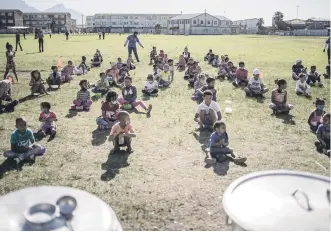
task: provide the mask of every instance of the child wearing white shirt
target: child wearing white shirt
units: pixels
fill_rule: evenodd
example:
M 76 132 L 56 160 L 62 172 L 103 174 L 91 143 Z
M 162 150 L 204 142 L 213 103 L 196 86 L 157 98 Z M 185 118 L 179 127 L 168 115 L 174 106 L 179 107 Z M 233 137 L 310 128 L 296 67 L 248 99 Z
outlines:
M 301 95 L 310 96 L 310 86 L 307 84 L 306 79 L 306 75 L 302 73 L 299 75 L 299 79 L 296 83 L 296 88 L 295 90 L 298 95 Z
M 142 91 L 143 94 L 149 96 L 157 96 L 158 90 L 158 82 L 155 80 L 154 79 L 153 75 L 149 74 L 147 77 L 147 81 L 146 82 L 143 90 Z
M 248 86 L 244 89 L 246 94 L 246 96 L 250 97 L 258 95 L 262 95 L 267 92 L 268 92 L 268 90 L 265 86 L 261 77 L 260 78 L 260 73 L 258 69 L 254 69 L 253 72 L 253 77 L 251 77 L 248 83 Z
M 213 125 L 216 121 L 221 120 L 221 111 L 220 107 L 217 102 L 216 102 L 212 100 L 213 96 L 213 94 L 210 90 L 206 90 L 203 94 L 204 101 L 198 106 L 196 112 L 195 116 L 195 120 L 199 125 L 199 129 L 202 129 L 207 128 L 212 129 Z

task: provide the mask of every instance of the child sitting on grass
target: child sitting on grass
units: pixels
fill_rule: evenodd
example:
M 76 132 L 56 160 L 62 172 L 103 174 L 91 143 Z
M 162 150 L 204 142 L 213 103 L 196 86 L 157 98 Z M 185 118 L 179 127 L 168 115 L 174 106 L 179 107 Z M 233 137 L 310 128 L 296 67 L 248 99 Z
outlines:
M 54 112 L 50 111 L 51 107 L 50 103 L 48 102 L 43 102 L 40 104 L 41 108 L 41 112 L 39 117 L 39 121 L 42 122 L 41 127 L 38 133 L 39 134 L 43 137 L 47 136 L 45 135 L 50 135 L 50 139 L 54 139 L 56 134 L 56 127 L 55 123 L 57 120 L 57 118 Z
M 102 59 L 98 53 L 95 53 L 94 57 L 91 59 L 91 67 L 100 67 L 102 62 L 101 59 Z
M 91 99 L 89 90 L 87 88 L 88 84 L 87 80 L 81 80 L 79 84 L 79 85 L 81 88 L 77 93 L 76 99 L 73 102 L 74 105 L 70 108 L 73 110 L 84 110 L 89 111 L 92 104 L 92 100 Z
M 221 62 L 218 55 L 216 55 L 214 60 L 213 61 L 212 66 L 217 68 L 218 67 L 220 66 Z
M 116 68 L 119 70 L 122 66 L 123 65 L 122 58 L 120 57 L 117 58 Z M 112 63 L 111 64 L 112 66 Z
M 216 97 L 217 91 L 214 87 L 215 83 L 215 79 L 211 77 L 207 77 L 206 81 L 206 85 L 205 85 L 196 91 L 197 95 L 197 103 L 200 104 L 203 102 L 203 93 L 207 90 L 211 91 L 212 93 L 212 100 L 216 102 Z
M 177 66 L 177 70 L 181 71 L 179 72 L 185 71 L 186 67 L 186 60 L 183 55 L 180 55 L 178 64 Z
M 328 113 L 324 115 L 323 119 L 323 123 L 320 125 L 319 126 L 316 133 L 317 135 L 318 142 L 315 143 L 316 146 L 318 151 L 321 152 L 330 157 L 330 113 Z
M 199 129 L 211 129 L 213 125 L 217 120 L 221 120 L 222 119 L 220 106 L 219 107 L 218 103 L 212 100 L 213 96 L 213 94 L 210 90 L 206 90 L 203 94 L 204 101 L 198 106 L 196 112 L 195 116 L 195 120 L 199 125 Z
M 62 73 L 58 72 L 58 67 L 56 66 L 52 66 L 52 68 L 51 66 L 52 72 L 49 77 L 46 81 L 49 86 L 49 89 L 52 89 L 52 86 L 58 86 L 58 89 L 60 89 L 62 83 L 61 74 Z
M 239 67 L 236 71 L 236 77 L 233 83 L 234 86 L 237 87 L 244 86 L 246 87 L 248 83 L 248 71 L 249 70 L 245 69 L 245 63 L 241 61 L 240 63 L 239 61 Z
M 219 67 L 218 75 L 220 78 L 224 80 L 226 75 L 228 71 L 228 64 L 229 58 L 222 55 L 221 57 L 221 61 Z
M 127 147 L 126 151 L 130 153 L 132 153 L 133 152 L 131 142 L 133 137 L 137 137 L 136 136 L 134 129 L 131 124 L 130 119 L 128 112 L 124 111 L 120 111 L 118 114 L 118 118 L 119 122 L 116 123 L 112 128 L 109 136 L 108 141 L 112 141 L 114 146 L 114 152 L 116 152 L 120 151 L 120 147 L 124 147 L 123 146 Z
M 92 90 L 93 93 L 102 93 L 100 94 L 105 95 L 107 93 L 110 88 L 110 86 L 108 80 L 106 78 L 106 74 L 103 72 L 99 74 L 100 78 L 100 80 L 98 80 L 96 85 L 95 86 Z
M 41 75 L 39 71 L 37 70 L 35 70 L 31 72 L 31 79 L 29 84 L 31 87 L 31 96 L 32 96 L 36 93 L 41 94 L 45 93 L 46 95 L 50 95 L 49 94 L 46 89 L 44 85 L 45 82 L 44 81 L 41 77 Z
M 101 110 L 102 112 L 102 117 L 97 118 L 96 122 L 100 130 L 112 128 L 113 125 L 117 122 L 118 114 L 120 107 L 118 102 L 117 101 L 118 96 L 116 92 L 111 90 L 107 93 L 106 97 L 105 102 L 102 102 Z
M 33 133 L 30 129 L 27 128 L 27 122 L 22 118 L 17 118 L 16 121 L 16 129 L 11 135 L 10 141 L 11 145 L 11 150 L 4 153 L 5 157 L 14 159 L 17 163 L 21 163 L 19 162 L 26 159 L 33 160 L 34 160 L 36 156 L 42 156 L 45 152 L 45 147 L 35 143 L 35 139 Z
M 255 96 L 263 96 L 264 93 L 268 92 L 268 90 L 265 86 L 261 77 L 260 78 L 260 73 L 258 69 L 254 69 L 253 72 L 253 77 L 251 77 L 248 83 L 248 86 L 243 90 L 245 90 L 246 96 L 250 97 Z
M 187 64 L 188 60 L 189 58 L 190 60 L 191 55 L 189 51 L 188 52 L 188 48 L 189 47 L 185 46 L 184 51 L 182 54 L 183 55 L 186 62 Z
M 130 71 L 131 70 L 135 70 L 136 68 L 134 64 L 134 59 L 133 61 L 132 55 L 129 55 L 127 61 L 127 65 Z
M 316 108 L 315 109 L 310 115 L 308 119 L 308 123 L 310 127 L 310 129 L 314 132 L 316 132 L 318 128 L 321 123 L 321 120 L 323 116 L 325 113 L 324 109 L 325 105 L 325 100 L 323 99 L 317 98 L 315 104 Z
M 323 75 L 326 79 L 330 79 L 330 64 L 328 64 L 325 69 L 326 69 L 326 73 L 323 74 Z
M 146 111 L 148 117 L 150 115 L 152 109 L 152 105 L 150 104 L 147 109 L 146 105 L 140 100 L 137 100 L 137 90 L 135 86 L 132 86 L 132 78 L 130 77 L 126 77 L 124 81 L 125 86 L 122 89 L 122 98 L 118 98 L 118 102 L 121 104 L 123 109 L 128 110 L 135 108 L 139 105 Z
M 6 79 L 4 80 L 0 80 L 0 106 L 2 103 L 2 101 L 12 101 L 11 95 L 12 93 L 12 84 L 10 80 Z
M 287 84 L 286 80 L 282 79 L 280 80 L 276 80 L 275 82 L 278 86 L 278 88 L 276 88 L 272 91 L 271 100 L 272 103 L 269 104 L 269 109 L 270 107 L 273 111 L 274 116 L 275 115 L 279 113 L 284 113 L 288 114 L 290 110 L 294 109 L 293 108 L 293 105 L 287 103 L 287 92 L 286 87 L 287 89 Z
M 317 66 L 313 65 L 310 70 L 307 74 L 307 84 L 311 86 L 314 86 L 317 81 L 319 87 L 323 87 L 323 82 L 322 84 L 320 77 L 322 76 L 316 71 L 316 67 Z
M 168 64 L 165 64 L 164 67 L 163 71 L 160 73 L 159 78 L 159 83 L 158 83 L 160 88 L 166 87 L 164 88 L 166 88 L 170 86 L 171 82 L 171 73 L 169 69 L 170 68 Z
M 234 81 L 236 77 L 237 66 L 236 68 L 233 64 L 233 62 L 229 61 L 228 63 L 227 78 L 230 81 Z
M 150 63 L 148 64 L 152 65 L 154 63 L 155 64 L 156 63 L 157 53 L 157 51 L 155 45 L 152 49 L 152 51 L 150 53 Z
M 62 82 L 66 82 L 70 83 L 71 80 L 73 80 L 73 76 L 72 78 L 74 67 L 72 61 L 68 61 L 68 65 L 67 65 L 62 69 L 61 74 Z
M 307 97 L 310 97 L 310 86 L 307 84 L 306 79 L 306 74 L 302 73 L 300 74 L 299 75 L 299 79 L 296 83 L 296 88 L 295 90 L 296 94 L 301 95 L 303 95 Z
M 153 75 L 149 74 L 147 77 L 147 81 L 146 82 L 143 90 L 142 91 L 143 94 L 149 96 L 157 96 L 158 92 L 158 82 L 155 80 L 154 79 Z
M 299 74 L 307 72 L 306 71 L 306 70 L 302 64 L 302 60 L 301 59 L 297 59 L 295 63 L 292 67 L 292 76 L 293 80 L 299 80 Z
M 198 78 L 199 79 L 195 81 L 194 86 L 194 93 L 191 98 L 193 101 L 197 101 L 198 100 L 199 90 L 200 89 L 205 86 L 207 85 L 206 80 L 205 74 L 203 73 L 201 73 Z
M 73 74 L 76 75 L 83 75 L 87 74 L 90 69 L 89 68 L 86 63 L 86 57 L 84 56 L 82 56 L 82 60 L 78 67 L 75 67 L 73 71 Z
M 224 122 L 220 121 L 216 121 L 213 126 L 214 131 L 211 135 L 209 141 L 209 145 L 207 149 L 206 150 L 207 156 L 206 160 L 205 160 L 207 164 L 213 164 L 217 162 L 223 162 L 227 160 L 229 154 L 231 155 L 231 159 L 236 163 L 243 163 L 248 159 L 245 157 L 236 156 L 231 148 L 227 147 L 229 146 L 229 140 L 228 135 L 226 131 L 226 126 Z
M 171 74 L 171 82 L 173 82 L 174 76 L 174 67 L 173 60 L 172 59 L 168 59 L 168 61 L 167 62 L 169 66 L 169 70 Z
M 117 81 L 117 85 L 119 88 L 123 88 L 124 86 L 124 82 L 125 78 L 129 76 L 128 70 L 127 72 L 125 69 L 121 69 L 119 75 L 119 77 Z
M 214 55 L 212 49 L 209 49 L 209 50 L 205 57 L 204 56 L 204 61 L 208 61 L 209 62 L 212 54 L 213 55 Z

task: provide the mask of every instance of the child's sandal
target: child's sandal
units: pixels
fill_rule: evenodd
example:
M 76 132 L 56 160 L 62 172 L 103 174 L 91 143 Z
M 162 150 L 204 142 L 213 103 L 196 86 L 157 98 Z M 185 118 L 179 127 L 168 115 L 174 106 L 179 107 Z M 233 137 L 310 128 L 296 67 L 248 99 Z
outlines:
M 238 163 L 245 163 L 247 159 L 246 157 L 236 156 L 237 157 L 232 157 L 233 162 Z

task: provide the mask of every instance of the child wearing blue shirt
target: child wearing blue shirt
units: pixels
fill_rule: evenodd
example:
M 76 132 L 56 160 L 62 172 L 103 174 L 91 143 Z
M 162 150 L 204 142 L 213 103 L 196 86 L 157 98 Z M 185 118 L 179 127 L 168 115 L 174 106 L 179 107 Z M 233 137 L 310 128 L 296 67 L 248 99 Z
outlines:
M 209 142 L 209 146 L 206 150 L 207 154 L 206 163 L 209 164 L 213 164 L 217 162 L 223 162 L 227 159 L 227 155 L 230 154 L 232 159 L 235 163 L 243 163 L 248 159 L 245 157 L 241 157 L 234 154 L 232 149 L 228 147 L 229 143 L 229 140 L 228 135 L 226 131 L 226 126 L 224 122 L 220 121 L 216 121 L 213 126 L 214 132 L 211 134 Z
M 46 149 L 42 146 L 35 143 L 35 139 L 33 133 L 30 129 L 27 128 L 27 122 L 22 118 L 17 118 L 16 121 L 16 128 L 17 128 L 12 134 L 10 140 L 11 146 L 11 150 L 4 153 L 4 156 L 9 158 L 13 158 L 18 163 L 23 160 L 26 159 L 30 159 L 34 160 L 35 156 L 40 156 L 44 154 Z
M 319 126 L 316 132 L 317 137 L 318 141 L 315 144 L 318 150 L 318 151 L 322 152 L 326 155 L 330 156 L 330 113 L 328 113 L 323 116 L 323 123 L 320 125 Z

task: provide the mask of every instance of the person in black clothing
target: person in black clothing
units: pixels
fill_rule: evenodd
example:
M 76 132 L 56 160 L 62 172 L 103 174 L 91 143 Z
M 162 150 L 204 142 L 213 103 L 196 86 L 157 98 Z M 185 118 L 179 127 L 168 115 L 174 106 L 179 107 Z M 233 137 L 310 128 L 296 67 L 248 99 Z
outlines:
M 66 36 L 66 40 L 70 39 L 69 38 L 69 32 L 67 30 L 65 34 Z
M 102 32 L 103 40 L 105 40 L 105 31 Z
M 330 36 L 329 36 L 325 43 L 323 51 L 324 53 L 327 48 L 328 61 L 328 64 L 330 64 Z
M 23 51 L 22 47 L 20 43 L 20 35 L 18 31 L 16 31 L 16 46 L 15 51 L 17 51 L 17 45 L 19 45 L 21 51 Z
M 26 31 L 24 29 L 23 34 L 24 39 L 26 39 Z
M 44 36 L 42 31 L 40 30 L 38 34 L 39 51 L 40 53 L 43 52 L 44 52 Z

